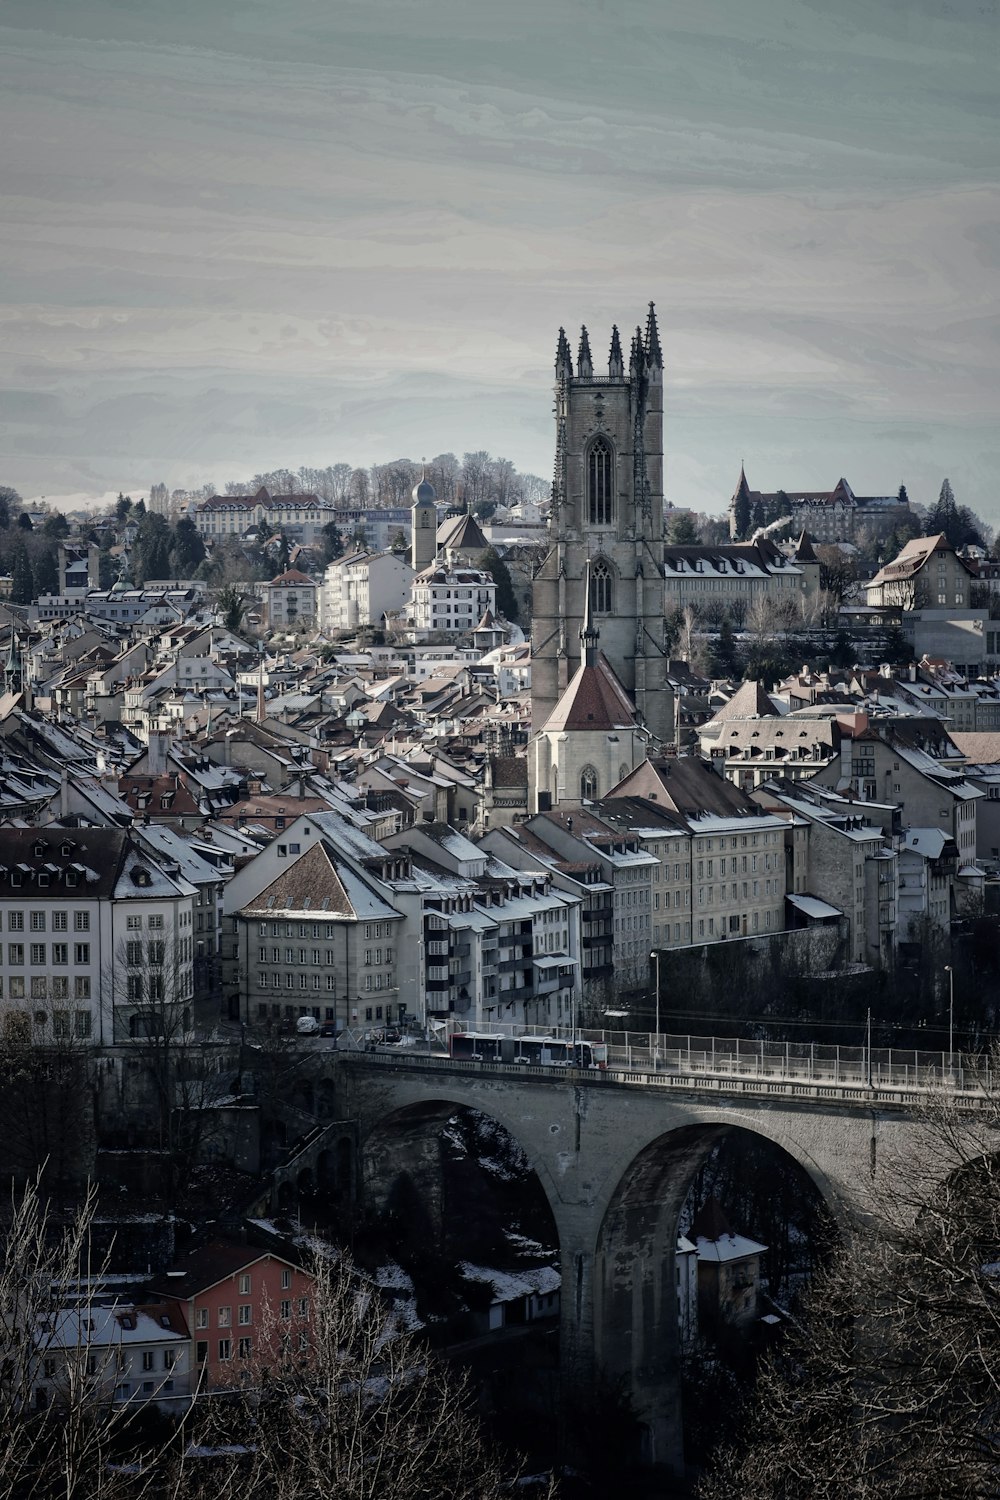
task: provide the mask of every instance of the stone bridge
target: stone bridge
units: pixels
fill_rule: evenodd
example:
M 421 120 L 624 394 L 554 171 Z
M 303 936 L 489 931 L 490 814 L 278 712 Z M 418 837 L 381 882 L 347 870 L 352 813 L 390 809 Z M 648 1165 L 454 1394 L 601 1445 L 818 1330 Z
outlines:
M 476 1109 L 498 1121 L 522 1147 L 547 1196 L 559 1238 L 562 1275 L 560 1346 L 564 1433 L 572 1433 L 573 1414 L 589 1413 L 601 1383 L 626 1392 L 643 1434 L 643 1461 L 677 1471 L 683 1464 L 679 1379 L 680 1354 L 674 1257 L 678 1216 L 695 1172 L 719 1137 L 735 1128 L 764 1136 L 796 1161 L 841 1223 L 865 1205 L 865 1187 L 916 1145 L 921 1127 L 919 1092 L 868 1086 L 638 1072 L 565 1070 L 360 1052 L 339 1055 L 335 1061 L 338 1114 L 357 1122 L 361 1166 L 359 1192 L 371 1206 L 381 1207 L 404 1171 L 432 1208 L 438 1189 L 440 1128 L 457 1107 Z

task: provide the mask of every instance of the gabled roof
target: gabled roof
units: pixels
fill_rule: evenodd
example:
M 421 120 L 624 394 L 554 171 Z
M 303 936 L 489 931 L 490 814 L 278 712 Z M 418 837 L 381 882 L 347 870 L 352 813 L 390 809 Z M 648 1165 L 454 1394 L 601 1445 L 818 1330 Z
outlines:
M 250 1266 L 263 1260 L 272 1259 L 291 1266 L 295 1265 L 294 1261 L 257 1247 L 222 1241 L 215 1241 L 178 1259 L 170 1269 L 167 1276 L 160 1279 L 159 1290 L 174 1297 L 187 1298 L 216 1285 Z
M 542 727 L 542 732 L 587 731 L 603 731 L 637 727 L 636 710 L 603 653 L 598 653 L 594 665 L 582 663 Z
M 706 723 L 711 724 L 723 724 L 735 719 L 748 719 L 762 717 L 773 717 L 776 711 L 775 704 L 758 680 L 749 679 L 744 681 L 730 699 L 720 707 Z
M 294 568 L 290 568 L 270 581 L 269 587 L 282 586 L 293 586 L 310 585 L 315 586 L 315 581 L 308 575 Z
M 444 522 L 437 530 L 437 546 L 457 551 L 480 554 L 487 550 L 489 545 L 475 517 L 470 513 L 463 513 Z

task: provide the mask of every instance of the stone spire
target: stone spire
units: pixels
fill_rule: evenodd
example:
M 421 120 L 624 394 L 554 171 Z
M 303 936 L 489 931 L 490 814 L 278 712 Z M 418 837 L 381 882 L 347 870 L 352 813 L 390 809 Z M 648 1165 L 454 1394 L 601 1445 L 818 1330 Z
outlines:
M 584 580 L 584 614 L 580 637 L 585 665 L 591 667 L 596 666 L 598 651 L 599 631 L 593 620 L 591 569 L 591 559 L 587 557 Z
M 641 328 L 637 326 L 632 339 L 630 354 L 630 372 L 633 376 L 642 373 L 644 361 L 644 354 Z
M 648 363 L 662 369 L 663 361 L 658 332 L 654 303 L 649 301 L 645 338 L 645 355 Z
M 581 330 L 578 354 L 577 369 L 579 377 L 591 377 L 593 373 L 593 366 L 588 333 L 585 325 L 582 325 Z
M 564 378 L 570 379 L 574 376 L 570 350 L 564 328 L 560 327 L 559 332 L 555 364 L 555 372 L 557 380 Z
M 624 365 L 619 332 L 617 325 L 613 325 L 609 359 L 609 377 L 614 378 L 622 378 L 624 374 Z

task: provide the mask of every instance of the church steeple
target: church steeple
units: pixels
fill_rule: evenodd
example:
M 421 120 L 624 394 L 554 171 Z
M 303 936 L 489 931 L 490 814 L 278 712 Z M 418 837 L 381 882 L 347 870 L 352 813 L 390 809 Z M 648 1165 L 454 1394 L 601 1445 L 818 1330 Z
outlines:
M 596 665 L 598 653 L 598 644 L 600 633 L 593 620 L 593 604 L 591 574 L 591 559 L 587 557 L 584 581 L 584 610 L 583 623 L 580 632 L 580 638 L 585 665 L 592 667 Z
M 613 325 L 609 359 L 609 377 L 621 379 L 624 375 L 624 365 L 619 332 L 617 325 Z
M 581 328 L 580 340 L 578 352 L 577 371 L 579 377 L 593 377 L 593 366 L 588 334 L 585 324 Z
M 570 349 L 564 328 L 560 327 L 557 346 L 555 365 L 556 380 L 573 378 L 573 369 Z

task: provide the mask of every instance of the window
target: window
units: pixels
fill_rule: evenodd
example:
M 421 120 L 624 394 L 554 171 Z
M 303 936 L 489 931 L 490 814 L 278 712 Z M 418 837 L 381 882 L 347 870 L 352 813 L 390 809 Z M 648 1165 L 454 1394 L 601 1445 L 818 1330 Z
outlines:
M 90 916 L 89 911 L 74 911 L 74 930 L 78 932 L 88 932 L 90 929 Z
M 52 931 L 67 931 L 67 913 L 64 911 L 56 911 L 52 913 Z
M 127 929 L 134 930 L 141 927 L 141 916 L 137 915 L 128 915 L 126 923 Z
M 164 926 L 164 919 L 162 914 L 151 914 L 148 918 L 148 927 L 153 930 L 162 930 Z
M 80 966 L 89 965 L 90 961 L 90 947 L 89 943 L 76 943 L 74 946 L 74 963 Z
M 209 1312 L 207 1308 L 203 1307 L 199 1307 L 196 1311 L 196 1328 L 203 1329 L 209 1327 Z
M 175 1363 L 176 1355 L 174 1350 L 167 1349 L 163 1351 L 163 1366 L 164 1370 L 168 1370 L 173 1369 Z
M 70 1037 L 70 1024 L 69 1013 L 64 1010 L 56 1010 L 53 1015 L 53 1033 L 55 1038 L 60 1039 L 65 1039 Z
M 304 1297 L 298 1300 L 298 1316 L 303 1319 L 308 1319 L 309 1315 L 309 1299 Z
M 604 559 L 598 559 L 591 569 L 590 603 L 594 613 L 609 615 L 614 613 L 614 582 L 612 570 Z M 628 774 L 629 767 L 625 767 L 622 775 Z
M 24 916 L 23 912 L 17 911 L 12 911 L 9 913 L 8 924 L 10 931 L 24 931 Z
M 44 932 L 46 929 L 46 914 L 42 911 L 32 911 L 30 915 L 30 928 L 32 932 Z
M 240 1304 L 238 1310 L 238 1323 L 241 1325 L 249 1325 L 252 1321 L 252 1304 Z
M 591 766 L 587 766 L 581 771 L 580 782 L 580 794 L 582 800 L 594 800 L 598 795 L 598 779 L 596 770 Z
M 34 999 L 43 999 L 47 997 L 47 981 L 45 976 L 32 976 L 31 981 L 31 997 Z
M 231 1327 L 231 1306 L 223 1306 L 218 1309 L 218 1327 Z
M 218 1357 L 220 1362 L 227 1362 L 231 1360 L 231 1339 L 227 1337 L 219 1339 L 218 1344 Z
M 290 1299 L 282 1299 L 280 1303 L 279 1315 L 282 1320 L 288 1320 L 291 1316 L 291 1303 Z
M 249 1274 L 244 1273 L 239 1276 L 239 1291 L 241 1295 L 249 1295 L 251 1291 L 251 1278 Z
M 613 455 L 609 444 L 604 438 L 598 438 L 591 447 L 588 457 L 588 504 L 589 524 L 596 526 L 611 525 L 613 518 Z
M 8 946 L 8 964 L 12 967 L 23 966 L 24 962 L 24 945 L 17 943 L 10 943 Z
M 248 1337 L 241 1337 L 238 1342 L 238 1357 L 242 1360 L 246 1360 L 250 1358 L 252 1354 L 252 1340 Z
M 282 1290 L 286 1290 L 290 1288 L 291 1284 L 291 1271 L 287 1268 L 281 1270 L 281 1286 Z
M 142 1358 L 142 1368 L 144 1372 L 152 1371 L 154 1367 L 154 1354 L 150 1351 L 143 1351 Z
M 32 943 L 30 946 L 30 962 L 32 966 L 44 966 L 46 963 L 46 944 L 42 943 Z
M 92 1019 L 89 1011 L 77 1010 L 74 1015 L 74 1031 L 77 1039 L 85 1039 L 90 1037 L 91 1033 Z

